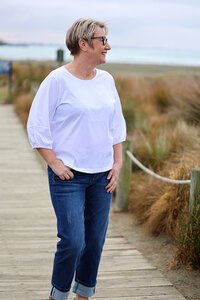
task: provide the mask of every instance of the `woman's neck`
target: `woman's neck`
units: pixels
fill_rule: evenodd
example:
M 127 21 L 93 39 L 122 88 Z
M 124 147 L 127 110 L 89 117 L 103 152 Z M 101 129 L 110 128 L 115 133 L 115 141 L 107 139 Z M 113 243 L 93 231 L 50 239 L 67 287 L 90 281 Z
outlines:
M 96 70 L 94 66 L 84 62 L 83 61 L 81 62 L 77 60 L 73 60 L 73 61 L 65 65 L 65 68 L 73 75 L 79 78 L 84 80 L 88 80 L 94 78 L 96 74 Z

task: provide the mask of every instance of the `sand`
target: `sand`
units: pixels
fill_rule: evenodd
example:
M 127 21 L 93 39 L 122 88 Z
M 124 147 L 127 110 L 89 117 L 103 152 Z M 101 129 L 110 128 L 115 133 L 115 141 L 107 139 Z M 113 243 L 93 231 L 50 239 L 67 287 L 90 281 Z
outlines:
M 162 65 L 138 64 L 133 64 L 107 63 L 99 67 L 106 70 L 113 74 L 117 74 L 122 75 L 122 74 L 138 76 L 142 77 L 163 76 L 175 76 L 179 75 L 184 76 L 200 76 L 200 67 L 188 66 L 175 66 Z

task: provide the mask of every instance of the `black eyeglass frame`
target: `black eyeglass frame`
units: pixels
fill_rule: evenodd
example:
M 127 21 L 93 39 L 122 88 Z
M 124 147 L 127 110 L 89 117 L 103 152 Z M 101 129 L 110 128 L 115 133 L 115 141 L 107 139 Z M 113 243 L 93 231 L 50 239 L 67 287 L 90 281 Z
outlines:
M 101 39 L 103 46 L 105 46 L 108 42 L 108 40 L 106 36 L 99 36 L 97 37 L 91 37 L 91 39 Z

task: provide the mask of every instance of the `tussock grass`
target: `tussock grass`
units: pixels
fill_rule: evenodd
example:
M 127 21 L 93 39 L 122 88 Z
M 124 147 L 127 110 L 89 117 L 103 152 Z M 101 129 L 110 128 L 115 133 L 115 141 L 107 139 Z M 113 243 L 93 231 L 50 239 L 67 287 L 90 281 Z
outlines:
M 165 188 L 163 193 L 152 205 L 148 211 L 148 218 L 145 226 L 151 234 L 156 234 L 165 233 L 175 238 L 177 234 L 179 226 L 180 220 L 187 215 L 188 208 L 189 190 L 189 185 L 176 185 L 168 184 Z M 173 179 L 188 179 L 190 176 L 190 167 L 184 166 L 186 165 L 181 165 L 171 173 L 169 177 Z
M 181 223 L 179 227 L 179 231 L 176 239 L 177 249 L 175 256 L 172 262 L 171 263 L 171 267 L 175 267 L 186 266 L 193 269 L 200 269 L 200 250 L 199 252 L 200 246 L 200 205 L 197 205 L 194 209 L 193 213 L 185 218 Z
M 150 90 L 150 94 L 151 102 L 155 107 L 155 108 L 158 112 L 159 113 L 166 113 L 171 105 L 172 100 L 170 94 L 169 90 L 167 87 L 167 83 L 164 81 L 167 81 L 163 78 L 154 78 L 156 79 L 152 80 L 149 90 Z
M 28 116 L 29 111 L 33 100 L 34 95 L 30 92 L 28 93 L 19 95 L 15 97 L 14 106 L 14 108 L 20 119 L 23 125 L 25 126 L 27 122 Z
M 137 111 L 136 107 L 133 102 L 129 99 L 123 101 L 123 113 L 126 120 L 126 123 L 127 129 L 129 132 L 134 130 L 134 129 L 136 125 Z
M 139 136 L 141 140 L 141 144 L 139 149 L 137 149 L 136 154 L 147 166 L 156 170 L 163 164 L 165 160 L 169 157 L 171 153 L 172 143 L 170 139 L 170 132 L 165 129 L 160 129 L 160 130 L 157 135 L 151 135 L 150 133 L 145 135 L 140 131 L 140 135 Z
M 10 102 L 10 97 L 9 93 L 8 88 L 7 86 L 0 86 L 0 104 L 2 104 Z
M 28 79 L 32 81 L 34 81 L 41 82 L 46 76 L 55 66 L 55 64 L 53 63 L 34 62 L 30 61 L 26 61 L 24 62 L 15 62 L 13 65 L 13 70 L 14 78 L 15 82 L 19 82 L 25 80 L 23 79 Z
M 159 199 L 159 198 L 163 193 L 164 188 L 164 184 L 162 185 L 151 177 L 146 175 L 146 174 L 141 171 L 137 170 L 139 171 L 133 173 L 132 180 L 129 205 L 129 210 L 133 212 L 135 218 L 138 223 L 139 224 L 143 225 L 148 221 L 149 215 L 149 211 L 156 200 L 154 199 Z
M 21 120 L 24 125 L 26 125 L 27 119 L 31 104 L 33 100 L 35 94 L 41 82 L 46 76 L 55 66 L 53 63 L 47 63 L 33 62 L 30 61 L 26 62 L 18 62 L 14 63 L 13 68 L 13 85 L 14 83 L 13 90 L 13 102 L 15 109 Z

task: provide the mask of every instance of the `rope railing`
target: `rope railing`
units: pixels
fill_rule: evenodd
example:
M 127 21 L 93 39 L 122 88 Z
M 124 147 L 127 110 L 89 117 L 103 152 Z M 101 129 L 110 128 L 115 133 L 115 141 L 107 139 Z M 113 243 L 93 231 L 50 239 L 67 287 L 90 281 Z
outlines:
M 143 165 L 129 150 L 126 150 L 126 152 L 130 159 L 141 169 L 148 174 L 162 181 L 174 184 L 190 184 L 191 182 L 191 180 L 177 180 L 168 178 L 160 175 L 154 172 Z
M 189 208 L 190 214 L 196 205 L 200 205 L 200 168 L 193 168 L 191 171 L 191 179 L 185 180 L 178 180 L 165 177 L 158 174 L 149 169 L 145 166 L 132 154 L 133 150 L 133 146 L 132 141 L 128 140 L 123 143 L 123 165 L 121 170 L 115 198 L 115 211 L 122 212 L 128 210 L 129 202 L 128 200 L 132 182 L 132 164 L 133 162 L 141 169 L 148 174 L 154 177 L 159 180 L 173 184 L 185 184 L 189 185 L 190 191 L 189 204 Z

